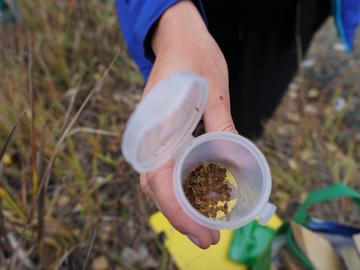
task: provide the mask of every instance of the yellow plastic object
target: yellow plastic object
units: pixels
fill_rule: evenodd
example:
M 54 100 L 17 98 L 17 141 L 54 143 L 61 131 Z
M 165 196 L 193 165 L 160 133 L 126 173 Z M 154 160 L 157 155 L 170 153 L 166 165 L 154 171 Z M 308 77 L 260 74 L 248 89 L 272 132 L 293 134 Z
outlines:
M 175 230 L 172 226 L 162 214 L 161 212 L 157 212 L 150 217 L 150 222 L 152 227 L 157 234 L 165 233 L 165 245 L 179 269 L 194 270 L 205 269 L 210 270 L 214 269 L 239 270 L 244 270 L 248 267 L 233 262 L 227 258 L 227 254 L 230 244 L 233 232 L 229 230 L 220 230 L 221 238 L 219 243 L 205 250 L 199 248 L 195 245 L 184 235 Z M 266 226 L 276 229 L 283 223 L 278 216 L 274 215 Z

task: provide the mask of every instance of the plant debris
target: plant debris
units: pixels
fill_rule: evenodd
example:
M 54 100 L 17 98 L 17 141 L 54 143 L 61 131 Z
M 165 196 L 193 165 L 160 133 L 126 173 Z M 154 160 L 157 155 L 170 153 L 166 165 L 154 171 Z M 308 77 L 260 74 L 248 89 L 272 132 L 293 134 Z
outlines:
M 193 170 L 190 174 L 185 177 L 183 186 L 184 186 L 185 195 L 193 207 L 206 216 L 215 219 L 219 211 L 222 211 L 226 216 L 228 213 L 228 203 L 231 197 L 231 189 L 225 181 L 227 169 L 222 166 L 212 163 L 204 163 Z

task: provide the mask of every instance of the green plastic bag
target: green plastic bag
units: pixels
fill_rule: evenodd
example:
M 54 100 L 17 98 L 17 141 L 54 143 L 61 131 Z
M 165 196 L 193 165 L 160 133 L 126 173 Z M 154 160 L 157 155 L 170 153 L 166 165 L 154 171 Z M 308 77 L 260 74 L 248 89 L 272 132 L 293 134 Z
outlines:
M 304 202 L 299 207 L 296 212 L 294 216 L 294 220 L 299 224 L 306 227 L 311 217 L 308 211 L 309 207 L 317 203 L 340 198 L 353 198 L 360 209 L 360 193 L 353 189 L 343 184 L 336 184 L 331 186 L 312 192 Z M 294 237 L 289 225 L 287 224 L 287 229 L 285 233 L 287 238 L 287 244 L 293 253 L 300 259 L 307 269 L 316 269 L 309 259 L 305 256 L 295 242 Z
M 269 233 L 263 238 L 259 237 L 265 227 L 258 224 L 250 224 L 235 231 L 228 254 L 229 258 L 234 261 L 245 264 L 252 269 L 261 270 L 271 269 L 273 241 L 278 237 L 286 238 L 286 245 L 290 250 L 302 263 L 307 269 L 316 269 L 312 263 L 303 253 L 296 243 L 289 223 L 285 223 L 275 232 L 273 232 L 271 238 Z M 354 199 L 360 209 L 360 193 L 349 187 L 343 184 L 336 184 L 331 186 L 311 192 L 308 197 L 298 208 L 294 216 L 294 221 L 299 224 L 306 227 L 311 217 L 308 211 L 309 207 L 317 203 L 340 198 L 350 198 Z M 256 249 L 254 245 L 260 245 Z
M 275 231 L 265 226 L 261 225 L 256 221 L 254 221 L 244 227 L 236 230 L 235 229 L 230 248 L 228 255 L 231 260 L 247 265 L 254 265 L 259 256 L 267 249 L 269 244 L 272 240 L 274 236 Z

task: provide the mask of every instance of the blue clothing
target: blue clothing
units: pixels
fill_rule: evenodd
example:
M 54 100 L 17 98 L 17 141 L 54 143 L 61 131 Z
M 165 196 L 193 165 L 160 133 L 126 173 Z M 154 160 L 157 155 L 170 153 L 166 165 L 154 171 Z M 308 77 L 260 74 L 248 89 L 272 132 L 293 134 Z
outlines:
M 148 38 L 152 28 L 165 10 L 179 1 L 177 0 L 116 0 L 117 13 L 119 18 L 124 38 L 128 46 L 129 53 L 136 63 L 145 80 L 147 79 L 151 70 L 154 59 Z M 341 40 L 350 52 L 353 48 L 353 43 L 357 26 L 360 24 L 360 0 L 331 0 L 333 14 L 339 34 Z M 196 2 L 201 10 L 201 0 Z
M 120 24 L 122 29 L 123 35 L 128 46 L 129 53 L 136 63 L 145 80 L 148 76 L 152 67 L 152 58 L 149 54 L 145 46 L 150 46 L 146 43 L 146 39 L 151 28 L 166 9 L 177 2 L 177 0 L 155 0 L 157 1 L 149 0 L 117 0 L 116 3 L 117 13 L 120 20 Z
M 331 0 L 332 7 L 332 11 L 338 31 L 340 39 L 349 51 L 352 51 L 355 34 L 357 28 L 360 23 L 360 0 Z

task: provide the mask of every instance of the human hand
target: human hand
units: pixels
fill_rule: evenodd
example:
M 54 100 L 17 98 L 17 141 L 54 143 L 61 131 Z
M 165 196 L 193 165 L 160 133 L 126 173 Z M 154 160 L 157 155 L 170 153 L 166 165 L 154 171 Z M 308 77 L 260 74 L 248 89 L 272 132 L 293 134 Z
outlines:
M 156 59 L 144 91 L 145 96 L 156 83 L 175 72 L 188 71 L 203 76 L 208 80 L 210 91 L 209 99 L 203 116 L 206 131 L 224 131 L 237 133 L 231 117 L 228 83 L 228 74 L 226 62 L 220 49 L 209 33 L 198 11 L 191 1 L 183 0 L 168 9 L 161 17 L 153 36 L 152 44 Z M 187 216 L 176 199 L 172 183 L 172 172 L 174 165 L 174 161 L 170 161 L 155 171 L 141 175 L 141 187 L 144 193 L 153 199 L 158 207 L 178 231 L 188 236 L 191 241 L 201 248 L 206 248 L 218 242 L 220 237 L 219 231 L 209 229 L 197 223 Z

